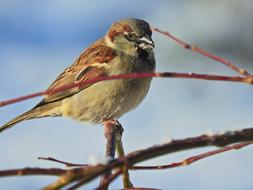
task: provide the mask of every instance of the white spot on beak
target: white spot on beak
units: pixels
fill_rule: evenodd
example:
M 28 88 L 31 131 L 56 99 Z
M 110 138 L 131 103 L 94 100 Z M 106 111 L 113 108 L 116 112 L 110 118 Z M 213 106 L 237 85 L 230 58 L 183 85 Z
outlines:
M 139 39 L 139 40 L 148 44 L 152 46 L 153 48 L 154 46 L 154 45 L 153 41 L 147 38 L 147 37 L 143 37 Z

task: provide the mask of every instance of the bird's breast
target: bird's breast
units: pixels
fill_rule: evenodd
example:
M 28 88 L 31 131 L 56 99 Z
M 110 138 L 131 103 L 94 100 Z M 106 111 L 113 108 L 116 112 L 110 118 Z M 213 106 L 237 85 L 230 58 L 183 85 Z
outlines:
M 132 79 L 122 80 L 106 81 L 100 82 L 91 86 L 84 90 L 63 101 L 62 105 L 62 109 L 63 115 L 71 117 L 75 119 L 92 123 L 100 123 L 104 121 L 110 119 L 116 119 L 123 115 L 124 113 L 128 112 L 138 106 L 147 94 L 150 84 L 151 79 Z
M 151 81 L 151 78 L 136 78 L 132 79 L 123 79 L 99 82 L 95 84 L 64 100 L 62 104 L 62 111 L 63 115 L 71 117 L 75 119 L 92 123 L 100 123 L 105 120 L 112 119 L 117 119 L 125 113 L 133 109 L 139 105 L 145 97 L 149 89 Z M 125 74 L 135 72 L 154 72 L 154 62 L 150 61 L 144 61 L 138 58 L 132 58 L 127 56 L 123 57 L 118 56 L 111 62 L 111 66 L 109 75 L 114 75 Z

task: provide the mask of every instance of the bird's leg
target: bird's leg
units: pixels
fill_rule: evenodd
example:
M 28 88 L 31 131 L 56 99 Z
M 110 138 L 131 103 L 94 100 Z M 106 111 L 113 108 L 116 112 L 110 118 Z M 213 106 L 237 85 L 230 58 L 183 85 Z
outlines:
M 117 142 L 120 140 L 123 132 L 123 129 L 121 125 L 115 120 L 106 120 L 108 121 L 104 121 L 104 133 L 106 140 L 106 157 L 112 158 L 112 160 L 115 156 L 115 150 Z M 102 183 L 111 175 L 111 171 L 108 171 L 101 177 L 100 184 L 104 184 Z M 107 189 L 108 189 L 108 187 L 104 188 Z

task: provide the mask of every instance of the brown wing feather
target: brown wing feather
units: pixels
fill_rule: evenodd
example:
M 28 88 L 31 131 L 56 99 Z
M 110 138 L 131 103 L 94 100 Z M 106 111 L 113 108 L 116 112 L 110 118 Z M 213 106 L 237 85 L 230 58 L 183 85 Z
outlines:
M 75 63 L 65 69 L 63 73 L 59 75 L 55 81 L 50 85 L 48 89 L 54 89 L 64 85 L 71 84 L 77 82 L 88 80 L 95 77 L 107 76 L 106 68 L 98 65 L 98 64 L 102 64 L 109 63 L 116 55 L 115 51 L 111 48 L 106 46 L 103 38 L 95 43 L 85 50 L 75 62 Z M 47 95 L 41 102 L 34 107 L 37 107 L 56 101 L 63 99 L 69 96 L 71 96 L 88 87 L 92 85 L 90 83 L 89 85 L 85 85 L 81 87 L 78 87 L 51 95 Z

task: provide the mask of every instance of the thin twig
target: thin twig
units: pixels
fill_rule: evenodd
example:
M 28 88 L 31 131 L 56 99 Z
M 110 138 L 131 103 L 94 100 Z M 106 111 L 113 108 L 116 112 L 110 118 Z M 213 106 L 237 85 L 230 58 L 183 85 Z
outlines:
M 68 171 L 67 170 L 56 168 L 36 168 L 38 167 L 32 168 L 28 167 L 26 168 L 16 169 L 4 170 L 0 170 L 0 177 L 18 176 L 35 175 L 46 175 L 59 176 L 64 174 Z
M 53 190 L 62 188 L 72 183 L 81 179 L 87 183 L 106 171 L 105 168 L 106 167 L 102 165 L 99 165 L 95 166 L 91 166 L 76 168 L 71 169 L 67 170 L 67 172 L 59 177 L 56 181 L 49 185 L 43 188 L 43 190 Z
M 157 77 L 174 78 L 178 78 L 197 79 L 206 80 L 223 81 L 238 82 L 242 83 L 253 84 L 253 78 L 252 76 L 246 77 L 233 76 L 215 75 L 199 74 L 195 73 L 185 73 L 167 72 L 163 72 L 161 73 L 133 73 L 121 75 L 117 75 L 105 77 L 101 77 L 93 78 L 89 80 L 85 81 L 82 81 L 78 83 L 74 83 L 66 85 L 64 85 L 54 89 L 51 89 L 35 93 L 18 97 L 11 99 L 0 101 L 0 107 L 1 107 L 15 103 L 22 101 L 40 96 L 47 95 L 51 95 L 71 89 L 75 87 L 82 86 L 89 84 L 92 84 L 98 82 L 110 80 L 124 79 L 137 78 L 146 78 Z
M 133 184 L 131 182 L 128 170 L 128 167 L 126 166 L 122 168 L 122 179 L 124 188 L 127 189 L 133 188 Z M 118 156 L 118 158 L 124 157 L 125 155 L 124 149 L 123 146 L 122 141 L 120 138 L 116 143 L 116 149 Z
M 43 160 L 45 160 L 59 163 L 63 164 L 67 167 L 81 167 L 88 166 L 88 164 L 79 164 L 62 161 L 51 157 L 38 157 L 38 159 Z
M 121 168 L 120 170 L 118 170 L 113 174 L 109 176 L 96 188 L 93 190 L 103 190 L 107 188 L 108 188 L 109 184 L 119 176 L 122 172 Z M 86 183 L 86 181 L 85 180 L 81 180 L 75 184 L 67 189 L 68 190 L 74 190 L 80 187 Z
M 165 165 L 153 166 L 133 166 L 128 169 L 133 170 L 161 170 L 166 169 L 173 168 L 181 166 L 186 166 L 191 164 L 197 161 L 214 155 L 222 153 L 228 151 L 232 150 L 236 150 L 252 144 L 253 144 L 253 142 L 251 141 L 246 141 L 248 142 L 244 142 L 232 145 L 226 146 L 222 148 L 212 151 L 190 157 L 180 162 L 173 163 Z
M 122 169 L 117 170 L 114 174 L 113 174 L 106 179 L 108 180 L 105 180 L 102 184 L 101 183 L 99 187 L 95 188 L 95 190 L 102 190 L 106 187 L 114 180 L 122 173 Z
M 163 31 L 157 28 L 152 28 L 153 30 L 166 36 L 170 38 L 182 47 L 184 48 L 200 54 L 212 59 L 225 65 L 231 69 L 237 72 L 246 77 L 251 76 L 251 74 L 247 71 L 236 66 L 236 65 L 229 61 L 219 56 L 214 55 L 194 45 L 191 45 L 181 40 L 170 33 L 166 31 Z

